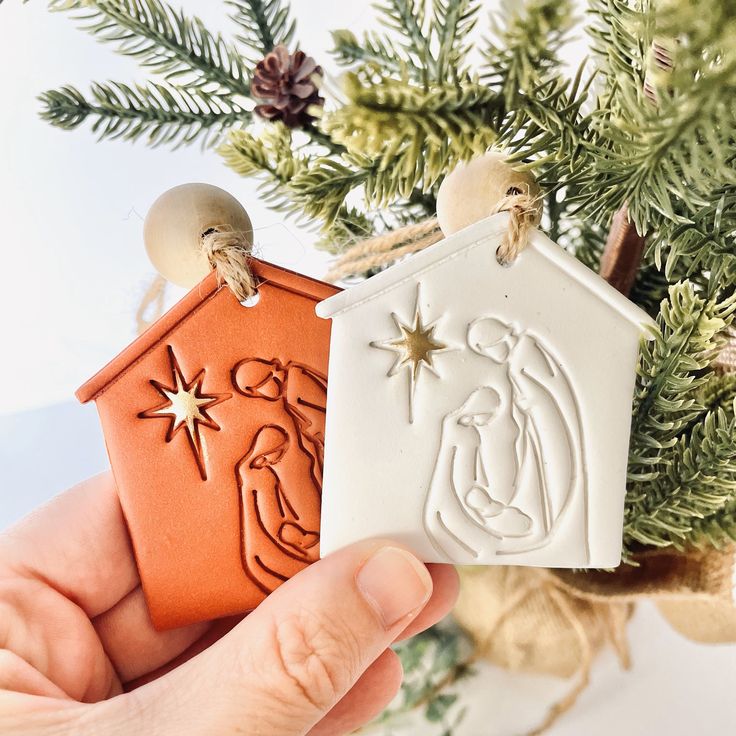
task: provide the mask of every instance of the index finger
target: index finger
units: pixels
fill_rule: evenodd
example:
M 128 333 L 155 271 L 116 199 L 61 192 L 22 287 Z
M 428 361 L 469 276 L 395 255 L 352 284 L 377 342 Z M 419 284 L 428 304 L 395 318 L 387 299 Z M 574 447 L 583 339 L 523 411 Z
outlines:
M 16 574 L 41 580 L 81 607 L 91 619 L 111 608 L 140 583 L 131 545 L 112 474 L 108 471 L 87 480 L 54 498 L 0 535 L 0 574 Z

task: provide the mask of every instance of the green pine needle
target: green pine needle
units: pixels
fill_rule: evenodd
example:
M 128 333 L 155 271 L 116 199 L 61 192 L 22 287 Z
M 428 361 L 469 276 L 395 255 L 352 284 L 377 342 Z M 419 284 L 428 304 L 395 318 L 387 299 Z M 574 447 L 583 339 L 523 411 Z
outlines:
M 379 76 L 386 73 L 399 76 L 408 74 L 408 67 L 406 58 L 402 56 L 386 37 L 377 33 L 366 33 L 360 41 L 353 31 L 346 29 L 341 29 L 332 32 L 333 48 L 332 53 L 338 63 L 344 66 L 360 65 L 364 71 L 374 72 Z
M 225 0 L 232 9 L 231 16 L 241 29 L 241 33 L 236 37 L 246 48 L 252 63 L 256 63 L 276 46 L 281 44 L 289 46 L 293 39 L 296 28 L 296 22 L 290 17 L 290 4 L 277 0 Z
M 685 548 L 710 527 L 707 519 L 721 511 L 736 495 L 736 421 L 733 404 L 726 408 L 719 408 L 706 413 L 701 421 L 677 440 L 666 464 L 654 479 L 639 485 L 639 497 L 627 506 L 624 531 L 624 543 L 629 547 L 632 543 L 661 547 L 673 545 L 679 548 Z
M 260 192 L 264 199 L 275 210 L 295 215 L 299 213 L 298 203 L 292 198 L 290 186 L 292 180 L 307 164 L 306 158 L 293 154 L 291 130 L 281 123 L 276 123 L 267 127 L 259 137 L 246 130 L 232 130 L 226 141 L 217 149 L 227 166 L 242 176 L 256 176 L 260 181 Z
M 476 82 L 468 81 L 460 85 L 449 84 L 433 85 L 427 90 L 405 81 L 386 79 L 381 86 L 364 85 L 355 74 L 347 74 L 345 81 L 347 104 L 324 116 L 322 127 L 334 140 L 344 145 L 350 154 L 377 162 L 374 179 L 366 184 L 366 198 L 373 205 L 385 205 L 394 197 L 408 198 L 416 187 L 427 191 L 455 164 L 485 151 L 497 137 L 494 116 L 498 111 L 498 97 L 492 90 Z M 344 187 L 345 197 L 350 190 Z
M 160 0 L 50 0 L 49 7 L 56 11 L 71 11 L 83 29 L 103 43 L 112 43 L 118 53 L 135 58 L 143 67 L 162 75 L 169 82 L 188 87 L 199 86 L 212 93 L 249 96 L 249 75 L 238 52 L 218 34 L 211 34 L 199 18 L 185 16 L 183 12 Z
M 520 4 L 504 0 L 500 8 L 492 17 L 493 36 L 487 43 L 484 54 L 485 58 L 484 80 L 503 90 L 504 98 L 509 109 L 515 105 L 520 91 L 530 91 L 558 73 L 561 65 L 559 54 L 568 37 L 574 19 L 572 2 L 568 0 L 527 0 Z
M 736 541 L 736 499 L 731 498 L 729 502 L 711 514 L 701 519 L 694 519 L 692 523 L 692 530 L 689 536 L 691 544 L 700 548 L 710 547 L 720 549 L 733 545 Z
M 736 305 L 736 296 L 720 302 L 698 296 L 692 284 L 683 282 L 670 287 L 668 300 L 662 303 L 658 320 L 659 331 L 642 344 L 634 403 L 628 471 L 629 483 L 626 506 L 625 542 L 629 547 L 634 543 L 656 546 L 683 545 L 690 539 L 691 519 L 704 517 L 726 503 L 736 490 L 736 428 L 733 406 L 709 408 L 704 392 L 712 377 L 706 370 L 722 345 L 724 332 L 731 323 Z
M 92 121 L 91 130 L 101 139 L 144 140 L 149 146 L 164 144 L 174 147 L 189 144 L 198 138 L 205 146 L 216 142 L 222 132 L 250 120 L 250 113 L 240 107 L 230 99 L 204 93 L 196 87 L 189 90 L 163 83 L 149 83 L 145 85 L 129 85 L 118 81 L 103 84 L 93 83 L 91 91 L 91 99 L 87 99 L 75 88 L 69 85 L 45 92 L 39 98 L 43 106 L 42 117 L 58 127 L 68 129 L 80 127 L 87 119 Z

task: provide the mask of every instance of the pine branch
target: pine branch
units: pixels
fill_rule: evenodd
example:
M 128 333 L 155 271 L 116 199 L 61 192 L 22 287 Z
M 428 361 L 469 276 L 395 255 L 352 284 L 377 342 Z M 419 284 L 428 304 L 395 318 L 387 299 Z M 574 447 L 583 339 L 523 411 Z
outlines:
M 449 78 L 455 81 L 468 75 L 463 67 L 470 49 L 469 36 L 475 27 L 478 19 L 480 4 L 477 0 L 432 0 L 432 30 L 436 33 L 437 39 L 436 68 L 436 79 L 441 80 Z
M 492 16 L 492 35 L 484 52 L 485 67 L 482 73 L 483 80 L 502 90 L 508 110 L 514 108 L 520 91 L 529 92 L 548 81 L 560 68 L 559 52 L 566 41 L 573 22 L 573 10 L 571 0 L 525 0 L 521 5 L 504 0 L 499 11 Z
M 736 106 L 733 102 L 736 86 L 729 86 L 724 79 L 705 91 L 692 95 L 687 103 L 669 104 L 657 113 L 649 112 L 631 124 L 608 129 L 615 154 L 597 162 L 594 185 L 600 194 L 592 210 L 602 212 L 614 211 L 627 202 L 633 220 L 640 232 L 678 219 L 676 210 L 682 203 L 692 214 L 708 207 L 713 190 L 724 184 L 735 185 L 736 177 L 732 165 L 731 144 L 736 135 Z
M 396 33 L 397 39 L 397 44 L 405 53 L 410 65 L 425 83 L 434 75 L 436 65 L 431 48 L 431 40 L 425 33 L 423 28 L 425 21 L 424 0 L 381 0 L 375 6 L 385 25 Z
M 584 219 L 604 225 L 605 220 L 593 218 L 588 212 L 582 213 L 579 202 L 580 192 L 590 192 L 591 168 L 596 157 L 606 155 L 594 114 L 583 114 L 583 108 L 595 78 L 591 76 L 584 80 L 584 67 L 581 66 L 572 82 L 567 82 L 558 77 L 554 77 L 528 91 L 519 94 L 514 107 L 507 113 L 499 130 L 499 144 L 509 152 L 509 160 L 518 162 L 531 159 L 541 188 L 549 193 L 564 189 L 566 213 L 578 219 Z
M 322 222 L 324 228 L 329 229 L 334 225 L 345 205 L 345 200 L 352 191 L 362 186 L 370 186 L 373 177 L 377 175 L 377 166 L 374 161 L 346 155 L 339 159 L 324 157 L 318 157 L 296 175 L 290 183 L 290 191 L 301 203 L 307 216 Z
M 364 172 L 354 172 L 329 157 L 312 157 L 295 154 L 290 130 L 280 122 L 266 127 L 259 137 L 246 130 L 233 130 L 218 151 L 228 166 L 242 176 L 253 176 L 260 180 L 260 194 L 272 209 L 300 218 L 309 218 L 321 221 L 324 239 L 342 234 L 345 238 L 350 231 L 357 233 L 363 228 L 371 227 L 367 218 L 344 204 L 345 190 L 341 180 L 349 170 L 353 183 L 346 190 L 358 185 L 354 183 Z
M 618 115 L 618 95 L 621 90 L 643 91 L 646 71 L 646 58 L 653 39 L 654 27 L 650 0 L 644 0 L 634 5 L 627 0 L 588 0 L 588 13 L 592 21 L 586 29 L 591 39 L 591 49 L 606 81 L 602 94 L 601 108 L 610 110 L 612 115 Z
M 584 106 L 588 100 L 596 75 L 587 73 L 585 63 L 580 66 L 574 78 L 568 82 L 561 74 L 560 50 L 565 43 L 574 18 L 572 3 L 568 0 L 525 0 L 520 4 L 506 4 L 494 19 L 493 34 L 484 53 L 485 58 L 482 79 L 497 89 L 504 102 L 505 116 L 499 131 L 499 144 L 509 151 L 511 161 L 531 161 L 542 188 L 549 193 L 565 188 L 565 215 L 604 227 L 605 219 L 596 220 L 587 213 L 583 216 L 574 211 L 574 193 L 587 192 L 595 158 L 606 156 L 606 141 L 601 138 L 596 111 L 583 113 Z
M 350 30 L 340 30 L 333 33 L 335 47 L 333 53 L 341 65 L 361 64 L 360 73 L 379 83 L 389 74 L 410 79 L 426 88 L 431 83 L 453 81 L 468 77 L 468 73 L 464 66 L 470 47 L 469 37 L 475 27 L 480 7 L 479 0 L 432 0 L 430 18 L 425 17 L 424 0 L 386 0 L 376 7 L 392 34 L 386 35 L 373 32 L 364 34 L 361 40 Z
M 630 297 L 635 303 L 647 311 L 651 316 L 656 318 L 659 312 L 662 301 L 668 298 L 670 286 L 674 283 L 687 280 L 691 283 L 696 293 L 702 295 L 711 296 L 717 300 L 724 298 L 725 294 L 709 294 L 709 278 L 707 274 L 688 267 L 687 263 L 683 258 L 666 274 L 660 260 L 656 256 L 651 242 L 640 265 L 634 286 L 631 292 Z M 651 239 L 655 242 L 661 236 L 654 232 Z
M 532 159 L 543 189 L 550 193 L 565 186 L 569 192 L 584 191 L 594 153 L 602 154 L 600 138 L 594 116 L 582 112 L 595 78 L 595 74 L 587 74 L 583 63 L 571 81 L 566 80 L 560 72 L 559 52 L 566 41 L 573 21 L 572 3 L 568 0 L 525 0 L 520 4 L 505 3 L 493 20 L 493 34 L 487 43 L 482 79 L 498 90 L 505 103 L 505 118 L 499 132 L 499 143 L 509 151 L 511 160 L 519 161 Z M 566 212 L 573 215 L 572 209 L 565 203 Z
M 364 213 L 355 208 L 344 205 L 340 210 L 333 223 L 325 229 L 315 245 L 317 249 L 322 250 L 334 255 L 341 253 L 349 246 L 376 234 L 376 227 L 375 220 L 379 218 L 378 213 Z
M 294 215 L 299 213 L 299 203 L 295 201 L 291 195 L 290 183 L 300 170 L 307 166 L 307 158 L 293 154 L 291 130 L 281 123 L 276 122 L 266 127 L 261 136 L 257 137 L 247 130 L 231 130 L 226 142 L 218 148 L 218 152 L 223 158 L 226 165 L 242 176 L 253 176 L 259 178 L 261 182 L 260 191 L 265 201 L 275 210 Z
M 658 322 L 659 332 L 641 345 L 637 388 L 635 393 L 629 457 L 629 477 L 632 502 L 636 502 L 641 488 L 636 484 L 655 482 L 662 471 L 661 465 L 668 451 L 676 445 L 679 436 L 704 413 L 705 407 L 698 400 L 696 391 L 708 380 L 705 371 L 722 344 L 724 331 L 731 322 L 736 303 L 735 298 L 719 303 L 699 297 L 690 282 L 681 282 L 669 288 L 669 300 L 662 302 Z
M 386 205 L 395 195 L 407 199 L 416 187 L 426 192 L 456 163 L 483 152 L 496 138 L 497 95 L 487 87 L 474 83 L 433 85 L 427 91 L 408 82 L 385 79 L 381 85 L 364 85 L 356 75 L 347 75 L 345 87 L 348 103 L 334 112 L 326 114 L 322 122 L 323 129 L 336 141 L 344 145 L 351 155 L 377 162 L 377 167 L 371 166 L 375 178 L 366 182 L 366 195 L 371 205 Z
M 73 129 L 92 119 L 92 130 L 101 139 L 122 139 L 134 141 L 143 137 L 150 146 L 165 144 L 175 147 L 201 139 L 204 146 L 215 143 L 223 131 L 250 119 L 250 113 L 240 107 L 230 99 L 213 94 L 204 94 L 197 88 L 189 90 L 165 84 L 128 85 L 117 81 L 103 84 L 93 83 L 91 91 L 93 96 L 89 101 L 75 88 L 69 85 L 43 93 L 39 98 L 43 105 L 42 118 L 63 129 Z
M 180 85 L 204 87 L 208 93 L 229 94 L 249 97 L 249 78 L 242 59 L 235 48 L 218 35 L 209 32 L 200 19 L 186 17 L 183 12 L 160 0 L 49 0 L 50 9 L 57 11 L 71 11 L 84 29 L 102 42 L 114 44 L 118 53 L 135 58 L 142 66 L 163 75 L 166 80 Z
M 636 281 L 629 296 L 631 300 L 655 318 L 659 312 L 659 308 L 662 301 L 667 299 L 671 283 L 660 268 L 649 262 L 646 255 L 640 267 Z
M 288 3 L 281 0 L 225 0 L 233 9 L 231 16 L 243 31 L 236 37 L 248 50 L 250 60 L 255 63 L 272 51 L 274 47 L 280 44 L 288 46 L 292 43 L 296 28 L 295 22 L 290 16 L 290 7 Z
M 736 499 L 731 499 L 728 503 L 712 514 L 702 519 L 694 519 L 692 523 L 692 531 L 690 535 L 690 542 L 697 547 L 713 547 L 717 549 L 721 549 L 736 542 Z
M 643 484 L 628 498 L 624 529 L 624 543 L 628 547 L 636 543 L 657 547 L 674 546 L 683 548 L 701 533 L 696 529 L 695 520 L 704 520 L 722 509 L 736 495 L 736 420 L 732 404 L 727 410 L 721 408 L 711 411 L 685 436 L 679 438 L 663 471 L 655 478 Z
M 605 228 L 587 219 L 580 219 L 570 216 L 565 216 L 560 221 L 552 239 L 566 249 L 574 254 L 577 259 L 594 271 L 598 271 L 601 257 L 606 240 L 606 233 Z
M 586 211 L 593 216 L 601 216 L 617 210 L 626 203 L 639 232 L 655 230 L 663 223 L 680 221 L 678 211 L 684 211 L 687 217 L 713 204 L 713 191 L 723 185 L 736 185 L 732 148 L 736 130 L 736 52 L 727 31 L 702 20 L 691 27 L 681 26 L 683 15 L 677 15 L 678 43 L 672 43 L 672 64 L 664 78 L 653 82 L 660 90 L 656 108 L 645 99 L 644 80 L 652 53 L 649 48 L 655 23 L 659 34 L 667 31 L 668 6 L 683 6 L 682 0 L 664 4 L 653 13 L 648 2 L 641 3 L 642 12 L 633 11 L 618 0 L 593 0 L 599 14 L 599 36 L 609 58 L 609 92 L 604 102 L 610 109 L 601 132 L 608 142 L 609 153 L 595 161 L 590 190 L 582 196 Z M 736 20 L 736 7 L 709 0 L 721 9 L 720 19 L 726 30 Z
M 667 278 L 673 281 L 673 273 L 687 277 L 707 271 L 708 295 L 716 296 L 719 287 L 736 283 L 736 192 L 726 187 L 713 189 L 711 201 L 689 217 L 680 216 L 676 221 L 661 220 L 650 250 L 659 268 L 663 265 Z
M 733 405 L 736 398 L 736 373 L 731 372 L 729 373 L 716 373 L 710 374 L 708 380 L 697 392 L 697 400 L 709 410 L 714 410 L 719 408 L 730 409 Z
M 407 71 L 408 60 L 399 53 L 387 38 L 377 33 L 365 33 L 361 41 L 351 30 L 342 29 L 332 32 L 333 46 L 332 53 L 338 64 L 345 66 L 360 64 L 364 70 L 381 74 L 401 75 Z

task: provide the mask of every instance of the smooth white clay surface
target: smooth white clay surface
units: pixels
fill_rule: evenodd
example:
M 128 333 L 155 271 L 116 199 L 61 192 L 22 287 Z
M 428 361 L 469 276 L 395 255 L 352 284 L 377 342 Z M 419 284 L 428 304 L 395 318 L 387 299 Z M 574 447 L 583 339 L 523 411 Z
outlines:
M 540 218 L 542 208 L 541 191 L 533 176 L 527 172 L 514 170 L 505 160 L 503 153 L 489 152 L 467 163 L 458 165 L 441 183 L 437 198 L 437 215 L 440 228 L 445 236 L 449 236 L 493 214 L 495 206 L 505 197 L 511 194 L 520 192 L 539 199 L 539 210 Z
M 227 225 L 246 234 L 247 242 L 252 243 L 252 226 L 250 218 L 240 202 L 227 192 L 215 186 L 203 183 L 189 183 L 172 188 L 161 195 L 151 206 L 144 223 L 144 241 L 149 258 L 159 273 L 170 282 L 185 288 L 192 288 L 212 269 L 201 249 L 201 237 L 209 229 Z
M 495 254 L 508 227 L 508 213 L 501 213 L 475 224 L 317 305 L 317 314 L 332 319 L 322 505 L 321 551 L 324 555 L 362 538 L 385 537 L 406 544 L 426 562 L 564 567 L 615 567 L 620 560 L 631 408 L 639 341 L 649 316 L 535 229 L 528 245 L 510 266 L 500 266 Z

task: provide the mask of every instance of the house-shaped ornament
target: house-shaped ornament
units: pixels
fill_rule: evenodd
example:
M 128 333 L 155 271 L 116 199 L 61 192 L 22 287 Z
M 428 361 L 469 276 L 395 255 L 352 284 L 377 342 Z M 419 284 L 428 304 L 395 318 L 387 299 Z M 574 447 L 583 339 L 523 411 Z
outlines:
M 111 462 L 152 619 L 158 629 L 252 610 L 273 588 L 319 557 L 320 503 L 323 459 L 329 324 L 314 315 L 315 304 L 339 291 L 334 287 L 254 259 L 250 265 L 258 284 L 258 302 L 249 306 L 240 303 L 227 286 L 220 285 L 214 272 L 77 392 L 80 401 L 96 400 Z
M 650 318 L 593 272 L 534 229 L 528 245 L 510 266 L 500 266 L 495 255 L 508 226 L 508 213 L 501 213 L 475 224 L 375 276 L 319 304 L 316 313 L 332 321 L 321 545 L 323 555 L 363 537 L 387 537 L 408 544 L 424 561 L 562 567 L 612 567 L 620 563 L 627 457 L 638 346 Z

